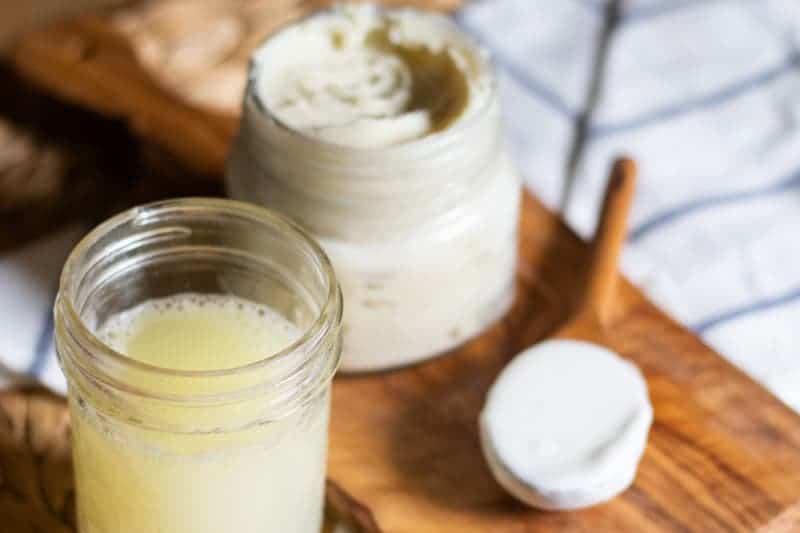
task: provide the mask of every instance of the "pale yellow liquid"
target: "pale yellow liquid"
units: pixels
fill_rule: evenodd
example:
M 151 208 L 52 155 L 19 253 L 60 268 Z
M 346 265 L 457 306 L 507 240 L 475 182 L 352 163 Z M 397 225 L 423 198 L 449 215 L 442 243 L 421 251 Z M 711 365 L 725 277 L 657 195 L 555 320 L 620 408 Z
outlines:
M 150 430 L 101 416 L 86 402 L 71 395 L 80 533 L 318 533 L 322 516 L 329 394 L 325 392 L 316 402 L 281 420 L 239 431 L 210 434 L 184 434 Z M 120 353 L 149 364 L 179 370 L 215 370 L 236 367 L 256 362 L 290 344 L 298 334 L 293 325 L 269 308 L 229 296 L 203 296 L 188 294 L 147 302 L 109 319 L 96 334 Z M 195 414 L 180 412 L 181 422 L 203 424 L 209 415 L 199 408 Z M 246 405 L 242 414 L 246 420 L 254 405 Z M 180 392 L 196 392 L 184 383 Z

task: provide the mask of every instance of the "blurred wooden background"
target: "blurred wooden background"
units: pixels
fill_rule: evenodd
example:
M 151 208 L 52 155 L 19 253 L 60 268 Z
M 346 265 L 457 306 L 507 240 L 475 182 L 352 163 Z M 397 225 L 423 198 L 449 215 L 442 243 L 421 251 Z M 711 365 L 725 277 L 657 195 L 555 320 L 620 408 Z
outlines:
M 250 51 L 274 28 L 311 10 L 329 4 L 331 0 L 33 0 L 0 2 L 0 147 L 0 251 L 24 242 L 79 216 L 90 224 L 128 206 L 160 197 L 221 194 L 221 177 L 230 142 L 238 126 L 239 109 Z M 462 0 L 383 0 L 388 4 L 420 5 L 444 11 L 455 9 Z
M 15 39 L 24 32 L 60 18 L 79 13 L 83 11 L 109 7 L 122 4 L 129 0 L 4 0 L 0 5 L 0 51 L 7 51 L 12 45 Z

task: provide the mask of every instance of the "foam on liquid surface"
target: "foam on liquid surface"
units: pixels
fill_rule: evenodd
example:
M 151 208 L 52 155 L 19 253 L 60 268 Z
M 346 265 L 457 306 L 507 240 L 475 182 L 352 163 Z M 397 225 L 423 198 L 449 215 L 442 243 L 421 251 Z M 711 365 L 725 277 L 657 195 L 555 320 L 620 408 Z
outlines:
M 163 298 L 149 300 L 109 318 L 97 332 L 98 337 L 114 349 L 136 360 L 155 366 L 177 370 L 219 370 L 247 365 L 269 357 L 286 347 L 299 337 L 299 332 L 295 326 L 270 307 L 230 295 L 186 293 Z

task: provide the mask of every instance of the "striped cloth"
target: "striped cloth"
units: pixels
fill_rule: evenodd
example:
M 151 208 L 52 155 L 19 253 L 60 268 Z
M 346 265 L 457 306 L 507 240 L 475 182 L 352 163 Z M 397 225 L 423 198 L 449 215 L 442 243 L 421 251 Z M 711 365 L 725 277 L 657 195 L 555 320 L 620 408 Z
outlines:
M 642 0 L 614 3 L 586 0 L 489 0 L 470 2 L 455 18 L 494 54 L 506 109 L 508 135 L 516 161 L 528 184 L 550 207 L 563 208 L 567 220 L 582 236 L 591 233 L 611 159 L 623 151 L 640 161 L 641 179 L 623 268 L 656 302 L 794 408 L 800 410 L 800 154 L 800 4 L 793 0 Z M 71 228 L 0 259 L 0 359 L 13 380 L 29 374 L 62 391 L 63 381 L 53 356 L 50 308 L 62 260 L 84 228 Z
M 626 272 L 658 304 L 800 412 L 800 3 L 793 0 L 644 0 L 613 3 L 586 1 L 495 0 L 473 4 L 457 18 L 493 52 L 502 80 L 512 146 L 529 185 L 551 206 L 565 206 L 565 218 L 583 236 L 592 231 L 611 159 L 621 152 L 640 161 L 640 186 L 632 218 L 632 232 L 623 262 Z

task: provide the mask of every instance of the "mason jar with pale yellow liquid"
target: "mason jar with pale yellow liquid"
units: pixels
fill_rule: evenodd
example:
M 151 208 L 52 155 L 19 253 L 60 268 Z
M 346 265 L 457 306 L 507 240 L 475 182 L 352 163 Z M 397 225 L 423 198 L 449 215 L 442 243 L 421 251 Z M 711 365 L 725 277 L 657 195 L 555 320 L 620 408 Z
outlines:
M 79 533 L 264 533 L 317 533 L 322 521 L 330 386 L 341 352 L 340 324 L 342 308 L 340 292 L 328 259 L 314 241 L 290 221 L 260 208 L 226 200 L 190 199 L 159 202 L 130 210 L 102 224 L 78 244 L 65 265 L 55 309 L 57 353 L 69 382 Z

